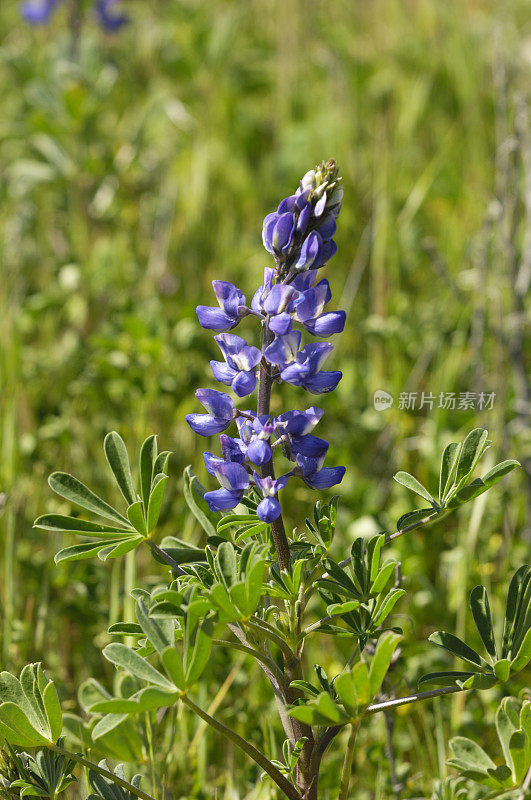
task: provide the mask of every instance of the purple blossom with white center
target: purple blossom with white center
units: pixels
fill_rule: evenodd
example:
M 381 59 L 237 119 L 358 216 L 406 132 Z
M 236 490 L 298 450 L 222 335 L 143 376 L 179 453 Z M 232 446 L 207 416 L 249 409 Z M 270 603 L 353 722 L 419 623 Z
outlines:
M 230 386 L 238 397 L 243 397 L 252 393 L 256 386 L 256 374 L 255 370 L 261 360 L 262 355 L 260 350 L 256 347 L 247 345 L 244 339 L 234 334 L 224 333 L 214 337 L 225 359 L 225 362 L 211 361 L 210 364 L 215 380 Z
M 265 522 L 270 523 L 277 519 L 281 513 L 281 506 L 276 496 L 279 490 L 285 488 L 288 482 L 288 476 L 285 475 L 275 479 L 269 476 L 261 477 L 254 471 L 253 477 L 257 487 L 263 495 L 263 499 L 258 505 L 257 510 L 257 514 L 260 519 Z
M 209 413 L 207 414 L 198 414 L 194 413 L 186 415 L 186 420 L 194 432 L 204 436 L 208 436 L 222 432 L 229 426 L 234 417 L 234 408 L 232 399 L 225 393 L 215 390 L 202 388 L 196 391 L 196 397 Z
M 261 466 L 269 462 L 272 457 L 272 453 L 269 441 L 275 428 L 268 415 L 263 415 L 259 417 L 255 416 L 253 420 L 241 417 L 237 418 L 237 425 L 239 430 L 241 447 L 249 461 L 257 466 Z
M 219 306 L 219 308 L 201 305 L 197 306 L 196 311 L 200 325 L 204 328 L 214 330 L 220 332 L 227 331 L 235 327 L 248 312 L 245 297 L 241 291 L 231 283 L 224 281 L 214 280 L 212 284 Z
M 214 473 L 222 487 L 221 489 L 204 493 L 204 497 L 211 511 L 221 511 L 233 509 L 238 505 L 242 498 L 245 490 L 248 488 L 250 480 L 249 475 L 246 470 L 241 464 L 233 462 L 221 462 L 213 465 Z

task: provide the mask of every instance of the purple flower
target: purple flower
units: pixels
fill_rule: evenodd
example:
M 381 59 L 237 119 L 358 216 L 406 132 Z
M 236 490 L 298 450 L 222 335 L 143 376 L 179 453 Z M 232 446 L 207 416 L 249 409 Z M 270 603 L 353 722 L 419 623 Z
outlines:
M 23 18 L 28 22 L 32 24 L 46 24 L 50 19 L 53 11 L 57 4 L 57 0 L 27 0 L 20 5 L 20 12 Z
M 288 364 L 295 361 L 298 353 L 302 337 L 300 331 L 293 331 L 285 335 L 276 337 L 274 341 L 264 349 L 264 356 L 269 363 L 284 367 Z
M 295 457 L 300 456 L 313 459 L 324 459 L 329 447 L 329 443 L 325 440 L 319 438 L 309 434 L 301 436 L 292 436 L 291 441 L 291 446 L 292 452 Z
M 206 468 L 211 475 L 215 475 L 215 465 L 225 462 L 236 462 L 242 464 L 245 462 L 245 452 L 237 441 L 225 434 L 220 434 L 220 441 L 222 457 L 217 456 L 207 451 L 203 455 Z
M 204 328 L 214 330 L 220 332 L 229 330 L 233 328 L 239 323 L 240 319 L 248 313 L 245 304 L 245 297 L 241 291 L 230 282 L 214 280 L 212 283 L 215 294 L 219 304 L 219 308 L 199 305 L 196 310 L 200 325 Z
M 263 521 L 268 523 L 272 522 L 280 516 L 281 510 L 280 502 L 276 499 L 276 494 L 288 484 L 288 476 L 286 475 L 280 477 L 276 480 L 270 477 L 261 477 L 254 471 L 253 477 L 256 484 L 262 494 L 264 499 L 258 504 L 257 511 L 258 517 Z
M 346 320 L 346 311 L 338 311 L 323 314 L 314 319 L 308 321 L 304 323 L 305 328 L 311 333 L 317 336 L 326 337 L 343 332 Z
M 264 246 L 268 252 L 280 256 L 286 253 L 291 243 L 295 227 L 295 217 L 291 212 L 268 214 L 264 220 L 263 229 L 263 240 Z
M 129 22 L 129 16 L 119 11 L 120 0 L 97 0 L 94 5 L 94 12 L 99 25 L 108 32 L 113 33 L 117 31 Z
M 318 232 L 312 231 L 304 241 L 297 259 L 293 268 L 299 272 L 312 269 L 314 265 L 319 266 L 322 264 L 323 246 L 322 238 Z
M 225 359 L 225 362 L 211 361 L 210 363 L 215 379 L 224 384 L 230 385 L 235 393 L 240 397 L 246 396 L 252 393 L 256 386 L 256 378 L 255 369 L 260 362 L 262 354 L 258 348 L 247 345 L 244 339 L 234 334 L 224 333 L 214 337 Z
M 330 353 L 333 348 L 331 344 L 327 343 L 307 344 L 302 350 L 298 350 L 302 335 L 297 331 L 293 331 L 285 336 L 279 336 L 264 350 L 264 356 L 271 363 L 281 367 L 280 376 L 282 380 L 296 386 L 301 386 L 313 393 L 319 394 L 334 390 L 342 376 L 341 371 L 320 372 L 320 367 Z
M 211 511 L 216 511 L 229 510 L 235 508 L 241 500 L 244 492 L 249 484 L 249 476 L 246 470 L 241 464 L 233 462 L 221 462 L 213 465 L 214 473 L 222 487 L 221 489 L 205 493 L 204 497 Z
M 333 348 L 329 343 L 307 344 L 302 350 L 298 352 L 294 361 L 281 370 L 280 377 L 286 382 L 296 386 L 302 386 L 312 393 L 319 394 L 334 390 L 342 376 L 341 371 L 319 371 L 321 365 L 329 355 Z
M 275 421 L 277 431 L 280 429 L 294 436 L 302 436 L 309 433 L 317 424 L 323 415 L 324 411 L 316 407 L 311 407 L 302 412 L 295 410 L 286 412 L 277 417 Z
M 263 305 L 266 297 L 267 297 L 273 286 L 275 275 L 275 270 L 272 268 L 266 267 L 264 271 L 264 282 L 255 293 L 251 303 L 251 307 L 254 312 L 260 314 L 264 312 Z
M 229 425 L 234 417 L 234 409 L 232 399 L 225 393 L 210 389 L 199 389 L 195 392 L 197 398 L 209 413 L 207 414 L 190 414 L 186 415 L 186 420 L 194 432 L 204 436 L 209 436 L 224 431 Z
M 272 453 L 269 441 L 275 427 L 271 421 L 269 415 L 262 415 L 259 417 L 255 416 L 253 421 L 240 416 L 237 420 L 237 424 L 241 438 L 240 440 L 242 449 L 251 463 L 260 466 L 269 462 L 272 457 Z
M 329 488 L 341 482 L 346 471 L 345 467 L 331 467 L 333 468 L 322 467 L 324 456 L 318 458 L 314 458 L 298 455 L 296 461 L 301 470 L 303 480 L 310 487 L 316 489 L 322 489 Z

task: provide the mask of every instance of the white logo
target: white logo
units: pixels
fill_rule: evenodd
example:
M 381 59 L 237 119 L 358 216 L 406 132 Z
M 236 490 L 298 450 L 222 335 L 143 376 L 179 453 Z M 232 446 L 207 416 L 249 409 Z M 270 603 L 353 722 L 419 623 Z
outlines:
M 379 411 L 385 410 L 393 405 L 394 400 L 394 396 L 383 390 L 378 390 L 374 392 L 373 399 L 373 404 L 375 409 Z

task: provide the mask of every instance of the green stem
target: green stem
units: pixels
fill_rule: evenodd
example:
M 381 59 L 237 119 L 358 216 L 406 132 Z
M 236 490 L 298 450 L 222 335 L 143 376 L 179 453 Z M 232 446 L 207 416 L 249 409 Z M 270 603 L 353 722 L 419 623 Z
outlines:
M 339 797 L 338 800 L 348 800 L 348 793 L 352 768 L 355 743 L 360 723 L 356 722 L 351 724 L 351 729 L 344 760 L 341 778 Z
M 418 693 L 411 695 L 367 706 L 364 716 L 368 716 L 386 710 L 424 700 L 437 697 L 448 694 L 451 694 L 467 690 L 457 686 L 450 686 Z
M 268 760 L 266 756 L 249 742 L 241 737 L 234 731 L 210 715 L 194 703 L 186 694 L 181 697 L 183 703 L 189 707 L 194 713 L 232 742 L 253 759 L 271 778 L 284 793 L 289 800 L 302 800 L 300 794 L 294 785 Z
M 266 655 L 255 649 L 238 642 L 227 641 L 222 639 L 212 638 L 212 644 L 214 645 L 228 647 L 247 654 L 267 667 L 274 674 L 278 681 L 282 683 L 284 680 L 284 676 L 274 661 Z
M 263 626 L 258 622 L 252 619 L 248 619 L 248 625 L 256 630 L 260 631 L 264 636 L 268 638 L 279 647 L 286 657 L 288 659 L 292 662 L 296 661 L 297 657 L 285 640 L 275 632 L 275 631 Z
M 142 800 L 155 800 L 151 796 L 123 780 L 113 773 L 86 759 L 79 754 L 71 752 L 55 744 L 51 744 L 47 746 L 51 750 L 75 761 L 86 768 L 95 772 L 110 780 L 114 783 L 125 789 Z

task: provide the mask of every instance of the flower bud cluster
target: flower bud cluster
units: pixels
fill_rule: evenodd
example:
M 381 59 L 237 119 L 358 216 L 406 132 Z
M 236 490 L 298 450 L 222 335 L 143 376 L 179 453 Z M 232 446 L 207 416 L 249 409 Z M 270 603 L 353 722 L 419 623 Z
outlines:
M 256 290 L 249 306 L 240 289 L 228 282 L 216 280 L 212 285 L 219 306 L 197 306 L 197 314 L 201 326 L 219 333 L 214 337 L 224 361 L 210 361 L 214 379 L 232 389 L 238 398 L 249 396 L 257 387 L 257 371 L 270 382 L 286 382 L 317 395 L 334 390 L 342 376 L 340 371 L 325 371 L 320 368 L 333 350 L 331 343 L 313 341 L 302 346 L 302 331 L 293 325 L 299 326 L 313 337 L 326 337 L 343 331 L 346 316 L 344 311 L 325 311 L 332 295 L 327 279 L 317 280 L 317 270 L 337 251 L 333 240 L 342 197 L 342 189 L 335 162 L 329 161 L 306 173 L 295 193 L 281 202 L 276 212 L 264 219 L 263 238 L 266 249 L 274 255 L 276 267 L 265 268 L 263 284 Z M 205 451 L 204 458 L 207 471 L 217 479 L 221 488 L 204 495 L 209 506 L 213 511 L 235 509 L 249 486 L 254 485 L 263 498 L 257 509 L 258 516 L 265 522 L 272 522 L 279 517 L 281 510 L 277 495 L 291 477 L 300 477 L 310 488 L 327 489 L 343 480 L 345 467 L 324 467 L 329 443 L 310 434 L 324 412 L 313 406 L 304 411 L 292 410 L 274 417 L 236 408 L 229 394 L 211 389 L 198 389 L 196 395 L 207 414 L 188 414 L 186 418 L 193 431 L 203 436 L 220 435 L 221 456 Z M 259 319 L 262 327 L 262 344 L 259 349 L 230 331 L 247 315 Z M 272 468 L 274 450 L 282 452 L 293 468 L 275 480 Z M 238 431 L 238 437 L 230 437 L 225 432 L 234 421 Z

